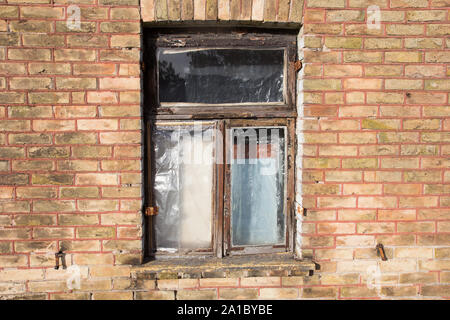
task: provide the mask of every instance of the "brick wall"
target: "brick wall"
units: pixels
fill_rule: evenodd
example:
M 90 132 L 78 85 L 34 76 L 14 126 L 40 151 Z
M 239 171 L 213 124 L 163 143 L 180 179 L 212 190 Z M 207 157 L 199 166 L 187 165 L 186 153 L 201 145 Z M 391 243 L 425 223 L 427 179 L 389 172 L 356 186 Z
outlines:
M 312 255 L 322 268 L 320 284 L 329 285 L 330 297 L 346 298 L 405 297 L 450 297 L 450 233 L 450 170 L 449 74 L 450 46 L 449 1 L 405 0 L 379 0 L 373 1 L 351 0 L 307 0 L 304 18 L 304 111 L 303 205 L 310 210 L 303 223 L 303 238 L 304 254 Z M 381 10 L 381 29 L 368 29 L 366 22 L 368 5 L 377 4 Z M 366 280 L 378 267 L 382 286 L 379 290 L 366 287 Z M 385 246 L 388 261 L 381 261 L 374 249 L 378 242 Z
M 185 298 L 329 298 L 450 298 L 450 148 L 449 95 L 450 29 L 448 0 L 381 0 L 225 1 L 80 0 L 4 0 L 0 7 L 0 298 L 65 299 L 120 299 Z M 301 240 L 303 257 L 314 259 L 321 267 L 313 276 L 152 280 L 138 277 L 131 265 L 139 264 L 141 256 L 141 165 L 140 49 L 141 19 L 152 24 L 170 21 L 230 21 L 236 23 L 304 23 L 299 36 L 304 67 L 300 74 L 299 91 L 303 101 L 299 113 L 303 144 L 302 200 L 308 214 L 303 218 Z M 70 291 L 66 286 L 67 272 L 54 269 L 54 252 L 64 248 L 68 265 L 78 265 L 81 273 L 81 289 Z M 382 29 L 367 29 L 367 7 L 374 4 L 381 8 Z M 81 10 L 81 30 L 67 29 L 68 6 L 74 2 Z M 374 248 L 377 243 L 385 245 L 388 261 L 381 261 Z M 375 280 L 378 286 L 367 286 Z
M 82 276 L 89 270 L 92 276 L 94 265 L 117 265 L 141 262 L 141 122 L 140 99 L 140 18 L 138 1 L 83 0 L 77 2 L 81 15 L 80 29 L 70 30 L 66 24 L 69 2 L 64 0 L 10 0 L 0 5 L 0 251 L 0 291 L 4 294 L 17 294 L 28 292 L 64 291 L 66 278 L 61 270 L 56 271 L 54 253 L 61 249 L 67 252 L 66 260 L 68 265 L 75 264 L 81 266 Z M 84 285 L 98 290 L 109 289 L 105 280 L 86 280 Z

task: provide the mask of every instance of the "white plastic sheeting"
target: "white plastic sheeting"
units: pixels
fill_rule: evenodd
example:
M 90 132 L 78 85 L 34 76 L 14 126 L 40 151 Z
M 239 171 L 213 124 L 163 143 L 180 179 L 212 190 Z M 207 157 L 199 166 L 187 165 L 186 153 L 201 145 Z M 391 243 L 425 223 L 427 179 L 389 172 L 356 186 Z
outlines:
M 212 232 L 212 192 L 214 180 L 214 143 L 212 127 L 203 126 L 199 129 L 192 124 L 156 126 L 153 133 L 155 177 L 154 182 L 154 195 L 155 203 L 159 210 L 155 225 L 157 250 L 176 251 L 183 249 L 211 248 Z

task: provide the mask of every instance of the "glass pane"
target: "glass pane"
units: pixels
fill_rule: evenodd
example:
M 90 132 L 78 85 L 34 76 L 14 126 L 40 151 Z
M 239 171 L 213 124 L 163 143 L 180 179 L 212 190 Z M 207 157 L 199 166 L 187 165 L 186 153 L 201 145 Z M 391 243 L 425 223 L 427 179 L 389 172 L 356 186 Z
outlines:
M 211 225 L 212 217 L 212 206 L 214 143 L 214 131 L 212 126 L 191 125 L 163 126 L 157 126 L 153 132 L 154 154 L 154 198 L 156 205 L 159 209 L 155 225 L 157 250 L 164 250 L 175 251 L 181 249 L 211 248 L 212 229 Z
M 158 49 L 159 78 L 159 102 L 209 103 L 208 104 L 257 102 L 283 102 L 284 55 L 284 49 L 266 49 L 260 50 L 238 49 L 212 49 L 190 50 Z
M 284 128 L 233 128 L 232 133 L 231 180 L 231 206 L 232 246 L 257 245 L 285 244 L 285 214 L 285 133 Z

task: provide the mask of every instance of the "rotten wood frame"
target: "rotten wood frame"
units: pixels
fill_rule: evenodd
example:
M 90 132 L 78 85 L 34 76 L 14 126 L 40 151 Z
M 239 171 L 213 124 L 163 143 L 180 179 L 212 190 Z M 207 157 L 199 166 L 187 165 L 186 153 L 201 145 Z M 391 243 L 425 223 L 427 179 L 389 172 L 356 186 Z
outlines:
M 214 169 L 213 208 L 212 245 L 211 249 L 192 250 L 188 255 L 213 255 L 219 257 L 237 254 L 294 251 L 295 220 L 293 215 L 295 190 L 295 170 L 294 162 L 296 149 L 295 138 L 296 96 L 296 31 L 288 30 L 273 30 L 269 32 L 265 29 L 226 28 L 160 29 L 144 29 L 144 43 L 145 49 L 143 57 L 144 89 L 144 115 L 146 122 L 146 161 L 145 165 L 146 177 L 146 193 L 145 206 L 150 207 L 155 205 L 153 194 L 154 179 L 152 133 L 153 128 L 162 121 L 216 120 L 216 129 L 222 132 L 223 142 L 215 145 L 222 148 L 223 161 L 216 164 Z M 181 106 L 162 106 L 158 100 L 158 73 L 156 59 L 156 48 L 217 48 L 285 48 L 285 82 L 284 103 L 216 105 L 208 104 Z M 248 126 L 259 127 L 282 126 L 286 127 L 286 168 L 285 221 L 286 243 L 278 246 L 254 246 L 250 251 L 243 248 L 232 248 L 231 243 L 230 217 L 231 193 L 230 166 L 226 161 L 228 143 L 226 139 L 228 129 L 235 126 Z M 144 223 L 145 240 L 144 251 L 147 257 L 172 256 L 166 253 L 158 254 L 154 226 L 155 216 L 146 216 Z M 178 252 L 175 256 L 184 255 Z

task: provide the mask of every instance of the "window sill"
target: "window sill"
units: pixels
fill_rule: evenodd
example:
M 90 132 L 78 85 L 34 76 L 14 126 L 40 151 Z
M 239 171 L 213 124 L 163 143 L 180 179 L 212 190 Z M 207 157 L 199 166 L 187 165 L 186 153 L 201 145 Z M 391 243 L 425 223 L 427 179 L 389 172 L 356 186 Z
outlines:
M 283 254 L 267 254 L 257 255 L 237 256 L 218 258 L 209 257 L 205 258 L 176 258 L 161 260 L 156 260 L 137 266 L 133 266 L 133 272 L 139 277 L 147 279 L 183 279 L 249 277 L 288 276 L 311 276 L 316 268 L 316 264 L 310 260 L 295 260 L 293 254 L 281 253 Z

